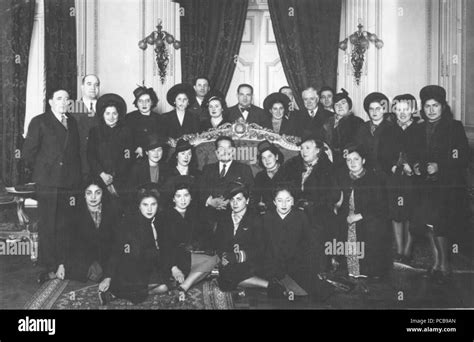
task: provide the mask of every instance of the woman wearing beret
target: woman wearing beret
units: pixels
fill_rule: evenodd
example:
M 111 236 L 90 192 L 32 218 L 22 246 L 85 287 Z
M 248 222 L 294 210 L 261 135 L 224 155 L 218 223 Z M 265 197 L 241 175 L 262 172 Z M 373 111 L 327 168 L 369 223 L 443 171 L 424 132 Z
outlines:
M 143 148 L 147 141 L 147 136 L 154 133 L 164 137 L 168 137 L 168 131 L 166 124 L 161 115 L 152 110 L 157 106 L 159 100 L 153 88 L 147 88 L 143 86 L 134 90 L 135 99 L 133 104 L 136 106 L 137 110 L 134 111 L 127 114 L 125 118 L 125 123 L 130 129 L 132 134 L 133 152 L 137 154 L 138 157 L 143 157 Z
M 328 143 L 332 150 L 333 154 L 333 163 L 337 169 L 344 168 L 346 167 L 345 159 L 343 155 L 343 147 L 349 144 L 354 143 L 356 135 L 360 126 L 363 124 L 363 120 L 359 117 L 355 116 L 352 110 L 352 100 L 346 90 L 342 88 L 341 92 L 336 94 L 333 99 L 335 115 L 330 117 L 323 126 L 324 140 Z
M 169 168 L 165 161 L 168 146 L 166 140 L 156 134 L 152 134 L 147 137 L 147 142 L 144 146 L 144 150 L 146 158 L 136 160 L 131 171 L 128 184 L 129 193 L 134 193 L 138 187 L 147 184 L 153 184 L 155 188 L 161 190 L 169 175 Z
M 366 168 L 370 168 L 380 175 L 384 180 L 391 171 L 392 166 L 395 165 L 398 158 L 398 153 L 400 150 L 400 138 L 395 125 L 384 119 L 384 113 L 389 112 L 389 99 L 382 93 L 375 92 L 366 96 L 364 100 L 364 109 L 369 116 L 370 120 L 362 124 L 359 128 L 355 138 L 355 142 L 362 145 L 367 154 L 367 163 Z
M 174 279 L 179 284 L 178 291 L 186 293 L 192 286 L 209 275 L 217 264 L 218 260 L 217 256 L 204 255 L 203 246 L 208 245 L 204 239 L 205 238 L 201 233 L 200 225 L 195 208 L 190 207 L 193 196 L 192 189 L 192 181 L 189 176 L 180 176 L 175 180 L 172 198 L 174 206 L 167 209 L 159 215 L 158 223 L 163 236 L 163 253 L 166 270 Z
M 338 174 L 338 183 L 342 192 L 343 199 L 338 210 L 339 234 L 339 241 L 346 241 L 357 248 L 346 255 L 348 274 L 356 278 L 379 277 L 386 274 L 391 267 L 389 223 L 387 216 L 387 204 L 380 177 L 373 169 L 365 167 L 366 163 L 366 153 L 362 145 L 350 145 L 345 147 L 348 172 Z
M 417 222 L 428 228 L 435 262 L 429 273 L 442 279 L 446 278 L 451 272 L 450 261 L 450 254 L 453 244 L 463 244 L 463 236 L 467 236 L 469 217 L 466 173 L 469 163 L 469 147 L 464 128 L 461 122 L 453 119 L 453 115 L 447 102 L 445 89 L 436 85 L 431 85 L 423 88 L 420 92 L 421 104 L 421 115 L 424 121 L 421 125 L 422 139 L 424 143 L 419 163 L 414 166 L 414 172 L 424 180 L 421 196 L 421 208 L 417 213 Z
M 271 115 L 272 130 L 277 134 L 294 135 L 293 121 L 289 119 L 289 109 L 290 99 L 285 94 L 279 93 L 272 93 L 266 97 L 263 104 L 265 112 Z
M 162 253 L 163 237 L 157 226 L 155 218 L 159 208 L 159 193 L 156 189 L 146 187 L 138 189 L 135 209 L 123 219 L 118 228 L 111 255 L 107 266 L 104 270 L 105 277 L 99 285 L 99 299 L 102 305 L 106 305 L 116 297 L 129 300 L 134 304 L 144 302 L 149 294 L 160 294 L 168 291 Z
M 107 191 L 114 196 L 118 196 L 124 188 L 134 158 L 132 144 L 132 137 L 129 128 L 124 124 L 123 119 L 126 112 L 126 105 L 124 99 L 115 94 L 105 94 L 98 99 L 96 106 L 99 119 L 99 126 L 91 128 L 89 135 L 87 146 L 87 156 L 91 174 L 92 177 L 100 178 Z
M 194 134 L 199 132 L 199 117 L 188 110 L 189 100 L 193 97 L 194 91 L 189 85 L 183 84 L 177 84 L 170 89 L 167 94 L 167 102 L 176 109 L 173 110 L 162 115 L 167 125 L 168 131 L 168 136 L 174 139 L 177 139 L 186 134 Z
M 84 199 L 78 204 L 72 232 L 72 240 L 75 243 L 71 245 L 70 256 L 66 274 L 67 278 L 86 282 L 88 279 L 97 282 L 101 280 L 105 269 L 111 256 L 116 229 L 120 216 L 118 211 L 111 200 L 101 182 L 97 180 L 90 180 L 84 188 Z
M 413 171 L 413 167 L 420 157 L 420 149 L 422 145 L 420 126 L 413 116 L 417 110 L 416 98 L 410 94 L 397 95 L 393 100 L 392 108 L 396 116 L 396 128 L 401 139 L 401 148 L 397 162 L 392 167 L 388 182 L 389 216 L 392 222 L 397 251 L 395 261 L 405 263 L 409 263 L 411 259 L 411 255 L 412 239 L 409 227 L 415 207 L 413 188 L 417 181 Z
M 258 211 L 262 214 L 275 208 L 273 201 L 273 191 L 280 182 L 284 181 L 284 175 L 281 167 L 284 162 L 284 157 L 281 151 L 274 145 L 267 141 L 264 141 L 258 144 L 258 156 L 257 156 L 259 165 L 263 170 L 256 174 L 253 192 L 258 206 Z
M 205 120 L 201 121 L 200 126 L 200 132 L 206 131 L 212 128 L 217 128 L 223 125 L 228 122 L 226 113 L 227 107 L 224 98 L 223 94 L 218 91 L 214 91 L 210 90 L 212 91 L 206 97 L 203 102 L 203 107 L 208 109 L 209 117 Z
M 217 253 L 220 259 L 218 284 L 222 291 L 232 291 L 237 289 L 237 287 L 255 287 L 266 288 L 269 295 L 281 296 L 284 292 L 284 288 L 275 281 L 267 281 L 259 276 L 262 272 L 264 249 L 261 221 L 259 217 L 255 216 L 248 206 L 249 200 L 249 192 L 247 187 L 242 183 L 236 181 L 229 184 L 229 189 L 225 199 L 230 199 L 230 204 L 231 210 L 227 212 L 219 218 L 216 229 L 215 238 Z

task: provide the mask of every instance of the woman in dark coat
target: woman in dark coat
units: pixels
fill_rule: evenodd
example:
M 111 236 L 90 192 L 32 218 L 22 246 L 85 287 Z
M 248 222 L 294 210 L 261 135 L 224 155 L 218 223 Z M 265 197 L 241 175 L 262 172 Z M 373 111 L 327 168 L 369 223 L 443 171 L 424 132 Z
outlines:
M 143 188 L 138 191 L 137 198 L 138 209 L 124 218 L 119 226 L 113 248 L 112 255 L 105 270 L 105 278 L 99 285 L 99 299 L 102 305 L 105 305 L 116 297 L 129 300 L 135 304 L 145 301 L 148 294 L 163 293 L 168 291 L 161 248 L 163 240 L 155 222 L 155 217 L 158 211 L 159 195 L 157 189 Z M 149 284 L 157 284 L 151 290 Z
M 413 212 L 416 208 L 416 204 L 414 198 L 414 187 L 416 183 L 413 167 L 420 157 L 420 147 L 422 146 L 420 126 L 413 116 L 417 110 L 416 98 L 409 94 L 395 96 L 392 106 L 397 119 L 396 122 L 396 127 L 401 140 L 399 156 L 396 164 L 392 166 L 391 172 L 387 182 L 389 207 L 389 216 L 392 222 L 397 251 L 395 261 L 405 263 L 409 263 L 411 259 L 412 238 L 409 227 Z
M 355 116 L 351 110 L 352 108 L 352 100 L 349 96 L 346 90 L 342 89 L 341 92 L 336 94 L 333 99 L 334 103 L 335 115 L 330 117 L 323 126 L 324 139 L 333 151 L 333 161 L 334 167 L 338 170 L 343 168 L 345 173 L 346 164 L 344 156 L 343 147 L 348 145 L 354 143 L 356 134 L 364 121 L 359 117 Z
M 165 162 L 166 158 L 165 154 L 166 154 L 168 145 L 166 140 L 156 134 L 148 135 L 148 140 L 144 148 L 146 158 L 136 160 L 131 170 L 128 185 L 129 191 L 134 192 L 140 185 L 152 183 L 155 184 L 156 188 L 161 190 L 169 175 L 169 169 L 167 163 Z
M 249 192 L 246 186 L 238 181 L 231 183 L 226 198 L 230 200 L 231 210 L 219 217 L 215 234 L 216 250 L 220 259 L 219 276 L 218 280 L 219 286 L 222 291 L 230 291 L 235 290 L 238 286 L 243 287 L 257 287 L 266 288 L 269 295 L 274 296 L 283 295 L 284 289 L 275 281 L 268 281 L 258 276 L 262 273 L 263 255 L 263 250 L 264 246 L 262 237 L 261 224 L 261 218 L 254 215 L 248 207 L 249 199 Z
M 200 127 L 199 132 L 204 132 L 212 128 L 218 128 L 225 124 L 229 122 L 226 115 L 227 107 L 222 93 L 215 91 L 211 96 L 207 98 L 207 95 L 203 103 L 203 107 L 207 110 L 209 114 L 207 119 L 200 122 Z
M 280 93 L 272 93 L 265 98 L 263 105 L 265 111 L 267 115 L 271 116 L 272 130 L 276 133 L 282 135 L 295 135 L 294 124 L 294 120 L 290 120 L 289 115 L 289 107 L 290 101 L 289 97 L 284 94 Z
M 183 84 L 177 84 L 170 89 L 167 94 L 167 102 L 176 109 L 163 114 L 164 119 L 168 130 L 168 136 L 174 139 L 177 139 L 187 134 L 194 134 L 199 132 L 199 124 L 200 120 L 198 116 L 192 112 L 190 112 L 187 108 L 189 104 L 189 100 L 193 97 L 194 91 L 189 85 Z
M 126 105 L 124 99 L 115 94 L 107 94 L 100 97 L 97 102 L 97 113 L 100 120 L 98 126 L 91 128 L 88 139 L 87 146 L 87 156 L 90 169 L 91 177 L 101 179 L 108 192 L 114 196 L 119 196 L 124 189 L 130 169 L 134 159 L 132 147 L 132 138 L 129 128 L 123 122 L 123 117 L 126 111 Z
M 168 129 L 162 115 L 153 111 L 153 110 L 157 105 L 159 100 L 153 88 L 147 88 L 143 86 L 134 90 L 135 99 L 133 103 L 138 109 L 125 115 L 125 125 L 130 129 L 132 136 L 132 152 L 136 154 L 137 157 L 143 157 L 144 155 L 143 147 L 147 142 L 147 137 L 151 134 L 156 134 L 163 137 L 168 137 Z
M 196 210 L 190 207 L 192 199 L 191 183 L 192 181 L 189 176 L 179 176 L 175 181 L 173 196 L 174 207 L 167 209 L 159 215 L 158 224 L 160 230 L 163 237 L 163 254 L 166 271 L 179 283 L 178 291 L 186 293 L 192 286 L 210 274 L 218 262 L 217 256 L 205 255 L 202 247 L 210 244 L 203 240 L 207 237 L 201 234 L 200 225 Z
M 450 108 L 446 100 L 446 91 L 442 87 L 431 85 L 423 88 L 420 92 L 420 96 L 422 104 L 421 113 L 424 121 L 421 125 L 423 148 L 419 163 L 414 166 L 414 172 L 422 177 L 423 183 L 421 194 L 420 208 L 417 212 L 416 222 L 429 228 L 429 235 L 432 245 L 435 262 L 430 272 L 435 275 L 444 278 L 450 274 L 450 252 L 452 244 L 463 244 L 463 235 L 467 232 L 469 220 L 467 185 L 466 173 L 469 163 L 469 144 L 462 123 L 454 119 Z
M 267 211 L 275 209 L 273 192 L 278 184 L 284 181 L 284 174 L 281 167 L 284 162 L 284 157 L 281 151 L 274 145 L 267 141 L 264 141 L 258 144 L 258 161 L 259 165 L 263 170 L 257 173 L 255 179 L 253 192 L 255 200 L 257 203 L 257 208 L 260 214 L 263 214 Z
M 84 200 L 79 205 L 76 213 L 72 234 L 72 241 L 68 266 L 67 278 L 84 282 L 90 280 L 97 282 L 101 280 L 103 275 L 104 270 L 108 265 L 111 254 L 115 236 L 116 226 L 119 221 L 120 217 L 119 213 L 117 209 L 104 191 L 102 184 L 97 181 L 90 181 L 85 188 L 84 193 Z
M 378 277 L 387 273 L 391 265 L 391 248 L 389 224 L 386 198 L 384 194 L 379 176 L 371 168 L 365 169 L 366 155 L 364 149 L 361 145 L 346 146 L 347 151 L 346 160 L 349 171 L 345 174 L 341 173 L 338 182 L 343 195 L 343 200 L 338 211 L 338 219 L 340 231 L 339 241 L 344 241 L 345 245 L 353 247 L 350 253 L 346 253 L 348 275 L 356 278 L 363 277 Z M 344 249 L 349 252 L 349 247 Z
M 311 271 L 310 242 L 310 229 L 309 222 L 306 215 L 301 211 L 293 207 L 294 199 L 289 188 L 283 185 L 277 187 L 274 191 L 274 209 L 266 213 L 263 217 L 263 237 L 265 246 L 264 251 L 263 274 L 266 279 L 276 279 L 281 283 L 285 284 L 287 292 L 292 292 L 296 295 L 304 295 L 312 292 L 315 273 Z
M 383 94 L 375 92 L 367 95 L 364 101 L 364 108 L 370 118 L 370 120 L 362 124 L 359 129 L 355 138 L 355 142 L 362 145 L 367 153 L 367 163 L 366 168 L 370 168 L 380 175 L 384 180 L 390 174 L 392 166 L 395 165 L 398 159 L 398 153 L 400 150 L 400 138 L 397 130 L 395 126 L 384 118 L 384 114 L 389 110 L 389 99 Z

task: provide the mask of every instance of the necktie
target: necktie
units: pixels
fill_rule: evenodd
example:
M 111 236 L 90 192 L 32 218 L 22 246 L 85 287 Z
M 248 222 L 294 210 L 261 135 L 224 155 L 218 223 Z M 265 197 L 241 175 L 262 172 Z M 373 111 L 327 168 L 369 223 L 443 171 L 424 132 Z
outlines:
M 304 184 L 307 179 L 311 173 L 313 169 L 313 166 L 311 165 L 307 165 L 306 168 L 305 172 L 303 172 L 302 176 L 301 191 L 304 191 Z
M 372 124 L 371 123 L 370 130 L 373 137 L 375 133 L 376 128 L 377 130 L 378 125 Z
M 95 113 L 92 101 L 90 104 L 90 113 L 94 114 Z
M 314 114 L 314 110 L 311 110 L 310 113 L 311 118 L 314 118 L 315 112 Z
M 61 122 L 63 126 L 67 129 L 68 128 L 67 123 L 67 116 L 64 114 L 62 114 L 61 118 Z
M 234 236 L 235 236 L 241 220 L 242 218 L 242 216 L 237 214 L 232 213 L 232 218 L 234 226 Z
M 220 178 L 224 178 L 224 177 L 226 173 L 226 165 L 224 162 L 222 169 L 220 173 Z

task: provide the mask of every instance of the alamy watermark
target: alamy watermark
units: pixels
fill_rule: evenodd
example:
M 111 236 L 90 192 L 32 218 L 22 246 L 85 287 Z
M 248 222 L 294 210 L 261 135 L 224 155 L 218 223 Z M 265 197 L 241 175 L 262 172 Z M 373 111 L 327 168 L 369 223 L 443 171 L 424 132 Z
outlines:
M 352 242 L 346 241 L 338 241 L 334 238 L 332 241 L 328 241 L 324 243 L 325 251 L 325 255 L 336 256 L 355 256 L 359 259 L 363 259 L 365 256 L 365 242 L 361 241 Z

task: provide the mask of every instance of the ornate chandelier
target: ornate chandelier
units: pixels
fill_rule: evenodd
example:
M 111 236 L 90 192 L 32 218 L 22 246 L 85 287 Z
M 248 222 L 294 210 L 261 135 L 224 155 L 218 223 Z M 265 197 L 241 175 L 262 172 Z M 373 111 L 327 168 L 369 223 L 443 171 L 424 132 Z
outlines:
M 159 70 L 160 79 L 162 84 L 164 84 L 167 73 L 167 69 L 169 62 L 169 53 L 165 43 L 173 46 L 177 51 L 181 46 L 180 41 L 176 40 L 174 36 L 166 31 L 162 30 L 162 20 L 158 18 L 158 24 L 156 27 L 157 29 L 150 34 L 145 38 L 139 41 L 138 44 L 139 48 L 143 50 L 147 50 L 147 45 L 154 45 L 154 49 L 156 56 L 156 60 Z
M 361 84 L 360 83 L 361 75 L 364 62 L 365 58 L 365 54 L 370 45 L 370 42 L 374 43 L 377 49 L 383 48 L 384 44 L 382 40 L 378 38 L 376 34 L 371 33 L 367 31 L 363 31 L 363 24 L 358 24 L 358 30 L 352 34 L 347 38 L 339 43 L 339 48 L 345 52 L 348 46 L 348 40 L 352 44 L 351 61 L 352 67 L 353 65 L 354 75 L 357 85 Z

